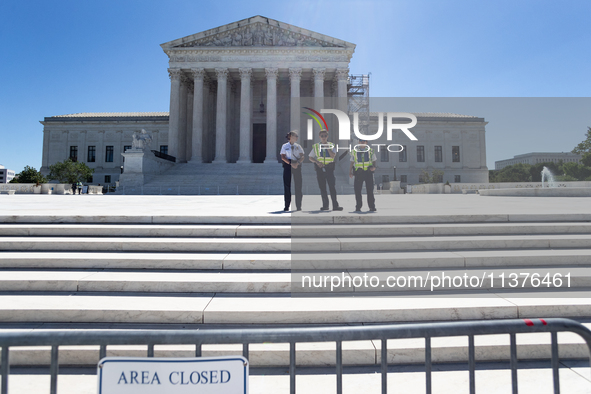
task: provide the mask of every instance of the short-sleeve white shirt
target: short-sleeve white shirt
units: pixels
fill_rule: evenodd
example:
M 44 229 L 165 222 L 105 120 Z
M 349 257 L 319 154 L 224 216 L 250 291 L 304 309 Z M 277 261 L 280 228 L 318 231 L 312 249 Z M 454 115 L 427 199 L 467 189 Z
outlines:
M 285 154 L 287 158 L 288 159 L 293 160 L 301 158 L 304 154 L 304 150 L 303 149 L 300 145 L 296 143 L 292 145 L 288 142 L 284 144 L 283 144 L 281 148 L 280 154 Z

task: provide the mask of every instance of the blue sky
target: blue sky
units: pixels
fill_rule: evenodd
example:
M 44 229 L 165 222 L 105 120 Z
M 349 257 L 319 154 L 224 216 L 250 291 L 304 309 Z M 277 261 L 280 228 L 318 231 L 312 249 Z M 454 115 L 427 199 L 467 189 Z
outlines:
M 590 97 L 591 37 L 588 26 L 591 4 L 588 0 L 558 2 L 541 0 L 497 1 L 481 2 L 466 0 L 342 1 L 201 1 L 177 0 L 159 1 L 143 0 L 59 1 L 3 0 L 0 5 L 0 163 L 18 172 L 26 165 L 41 166 L 42 125 L 38 122 L 47 116 L 79 112 L 167 111 L 170 85 L 167 73 L 167 57 L 159 47 L 161 43 L 256 15 L 261 15 L 358 44 L 349 68 L 354 73 L 371 73 L 370 95 L 374 97 Z M 516 130 L 507 130 L 498 114 L 488 118 L 486 112 L 473 114 L 487 118 L 487 155 L 489 168 L 494 168 L 494 161 L 533 151 L 569 151 L 584 138 L 586 126 L 591 126 L 591 110 L 586 99 L 577 100 L 576 119 L 556 130 L 553 126 L 541 131 L 539 122 L 525 122 Z

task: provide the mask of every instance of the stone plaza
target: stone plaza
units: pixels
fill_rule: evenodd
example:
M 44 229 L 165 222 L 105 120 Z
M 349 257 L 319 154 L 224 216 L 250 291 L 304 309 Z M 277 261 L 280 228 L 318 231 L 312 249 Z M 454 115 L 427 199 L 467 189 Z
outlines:
M 315 212 L 318 196 L 305 196 L 302 214 L 286 214 L 271 208 L 281 205 L 282 196 L 84 196 L 6 195 L 0 214 L 1 248 L 0 330 L 177 329 L 320 326 L 492 319 L 570 317 L 590 325 L 591 210 L 586 198 L 555 198 L 487 197 L 476 195 L 376 195 L 380 214 Z M 353 275 L 365 272 L 417 276 L 444 271 L 450 275 L 476 275 L 505 272 L 571 274 L 571 287 L 548 289 L 508 289 L 492 283 L 478 290 L 443 288 L 434 291 L 410 289 L 360 296 L 310 294 L 304 297 L 294 294 L 294 280 L 289 269 L 305 263 L 312 267 L 323 261 L 326 267 Z M 510 372 L 506 366 L 509 344 L 507 335 L 477 336 L 478 385 L 490 393 L 510 386 Z M 549 335 L 518 334 L 519 355 L 520 363 L 520 392 L 546 392 L 551 373 L 541 361 L 550 357 Z M 390 340 L 387 354 L 391 369 L 389 383 L 393 388 L 421 386 L 425 344 L 412 340 Z M 300 388 L 320 393 L 333 391 L 331 370 L 323 369 L 334 365 L 334 343 L 298 344 L 297 368 L 309 367 L 315 372 L 298 377 Z M 249 358 L 252 365 L 251 392 L 268 393 L 286 390 L 286 376 L 260 376 L 256 368 L 285 367 L 289 364 L 289 347 L 282 344 L 251 345 Z M 450 337 L 432 342 L 438 393 L 466 383 L 467 374 L 444 364 L 467 362 L 466 337 Z M 346 377 L 347 389 L 380 384 L 369 368 L 380 364 L 380 341 L 343 342 L 343 363 L 358 371 Z M 588 365 L 578 361 L 589 357 L 578 335 L 560 335 L 562 389 L 575 393 L 589 390 Z M 47 386 L 44 375 L 30 377 L 27 367 L 47 363 L 48 348 L 12 348 L 10 357 L 16 372 L 10 378 L 18 392 Z M 62 347 L 59 360 L 62 366 L 82 367 L 96 365 L 99 347 Z M 78 373 L 60 376 L 63 392 L 93 392 L 97 377 Z M 161 346 L 155 348 L 156 357 L 189 357 L 195 346 Z M 107 356 L 145 356 L 145 346 L 109 346 Z M 203 356 L 241 354 L 241 346 L 204 345 Z M 312 253 L 294 254 L 294 242 L 308 245 Z M 343 204 L 351 207 L 353 196 L 343 196 Z

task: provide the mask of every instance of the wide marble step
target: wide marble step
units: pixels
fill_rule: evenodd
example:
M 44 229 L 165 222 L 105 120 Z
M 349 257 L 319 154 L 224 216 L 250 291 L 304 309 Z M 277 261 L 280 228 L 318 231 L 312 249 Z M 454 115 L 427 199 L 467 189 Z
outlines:
M 276 293 L 289 292 L 291 288 L 291 272 L 225 272 L 221 271 L 199 272 L 169 272 L 155 271 L 151 272 L 133 271 L 94 271 L 90 270 L 78 271 L 38 271 L 22 270 L 18 271 L 0 270 L 0 292 L 29 292 L 33 291 L 50 292 L 123 292 L 196 293 L 220 292 L 257 293 Z
M 363 341 L 347 341 L 342 344 L 343 365 L 375 365 L 381 363 L 381 340 L 365 340 Z M 336 346 L 334 342 L 320 342 L 318 343 L 297 343 L 296 348 L 296 366 L 333 366 L 336 362 Z M 423 364 L 425 359 L 424 340 L 420 339 L 394 339 L 388 341 L 388 364 Z M 432 362 L 468 362 L 468 338 L 463 336 L 431 339 Z M 252 366 L 289 366 L 289 343 L 266 343 L 264 344 L 250 344 L 249 349 L 249 361 Z M 510 357 L 509 334 L 475 336 L 475 356 L 477 361 L 508 361 Z M 519 360 L 551 359 L 550 335 L 546 333 L 516 334 L 517 354 Z M 59 351 L 59 362 L 60 366 L 75 365 L 97 365 L 99 358 L 99 346 L 60 346 Z M 10 351 L 10 363 L 14 366 L 48 365 L 50 361 L 51 347 L 12 347 Z M 558 333 L 560 359 L 584 359 L 588 357 L 588 351 L 581 337 L 571 333 Z M 154 357 L 193 357 L 195 353 L 195 345 L 154 345 Z M 220 344 L 202 345 L 202 356 L 207 357 L 242 355 L 242 345 Z M 147 346 L 128 346 L 107 346 L 107 357 L 145 357 L 147 353 Z M 51 332 L 53 330 L 35 329 L 33 331 Z M 591 329 L 590 322 L 583 324 Z
M 292 237 L 296 238 L 319 236 L 348 237 L 420 236 L 487 235 L 523 235 L 546 234 L 591 234 L 591 223 L 550 223 L 455 223 L 433 224 L 353 224 L 311 225 L 285 224 L 281 225 L 217 224 L 203 225 L 185 224 L 181 225 L 169 224 L 0 224 L 0 236 L 93 236 L 162 237 Z
M 297 217 L 291 227 L 291 236 L 294 238 L 320 236 L 349 237 L 366 237 L 373 236 L 377 237 L 392 236 L 450 236 L 461 235 L 465 236 L 482 235 L 523 235 L 546 234 L 591 234 L 591 223 L 582 222 L 562 223 L 455 223 L 429 224 L 332 224 L 315 226 L 309 225 L 299 225 Z
M 154 238 L 136 237 L 130 238 L 116 237 L 3 237 L 0 246 L 0 250 L 9 251 L 27 250 L 64 251 L 120 251 L 167 252 L 291 252 L 291 240 L 287 238 L 182 238 L 176 237 L 166 238 L 162 237 Z
M 145 269 L 168 270 L 276 270 L 296 269 L 300 270 L 323 269 L 331 270 L 354 269 L 417 269 L 421 268 L 444 269 L 470 267 L 504 267 L 591 266 L 591 249 L 521 249 L 436 251 L 315 253 L 242 253 L 238 252 L 198 253 L 164 252 L 156 253 L 120 252 L 20 251 L 12 252 L 0 251 L 0 268 L 83 269 Z
M 115 293 L 84 293 L 0 294 L 0 321 L 20 323 L 32 322 L 89 323 L 170 323 L 253 324 L 299 324 L 404 322 L 423 321 L 554 317 L 580 317 L 591 316 L 591 291 L 586 290 L 530 292 L 525 289 L 520 292 L 510 292 L 501 290 L 478 292 L 466 290 L 461 293 L 429 292 L 413 295 L 399 295 L 359 297 L 300 297 L 277 294 L 172 294 L 136 293 L 129 294 Z
M 405 237 L 348 237 L 284 238 L 185 238 L 173 237 L 169 238 L 121 237 L 3 237 L 0 246 L 0 250 L 7 251 L 29 250 L 62 251 L 128 251 L 163 252 L 292 252 L 292 254 L 318 252 L 400 251 L 405 250 L 452 250 L 539 249 L 568 248 L 591 248 L 591 234 L 553 234 L 549 235 L 513 235 L 463 236 Z
M 95 237 L 112 237 L 116 236 L 131 237 L 199 237 L 203 238 L 234 237 L 244 238 L 249 237 L 270 237 L 275 238 L 291 236 L 291 226 L 287 224 L 283 225 L 251 225 L 229 224 L 193 225 L 189 224 L 183 225 L 168 224 L 164 225 L 154 224 L 0 224 L 0 236 L 71 236 L 80 237 L 84 236 Z
M 184 224 L 240 224 L 275 225 L 279 224 L 296 225 L 315 225 L 352 224 L 373 225 L 394 224 L 398 225 L 423 224 L 462 224 L 469 223 L 478 225 L 500 223 L 539 223 L 545 225 L 549 223 L 580 223 L 591 222 L 591 214 L 584 213 L 540 214 L 522 213 L 498 214 L 445 214 L 435 213 L 428 215 L 407 214 L 404 210 L 392 213 L 392 209 L 388 209 L 388 213 L 379 212 L 375 214 L 349 212 L 348 210 L 339 212 L 325 212 L 315 211 L 312 215 L 308 212 L 282 213 L 282 201 L 274 201 L 272 206 L 267 207 L 264 214 L 257 214 L 239 205 L 242 198 L 247 200 L 248 196 L 223 196 L 227 198 L 236 198 L 236 205 L 232 209 L 220 212 L 220 210 L 204 211 L 197 204 L 188 205 L 182 213 L 163 213 L 157 209 L 149 212 L 138 207 L 116 214 L 101 211 L 101 215 L 86 213 L 87 209 L 74 215 L 61 213 L 39 212 L 12 213 L 0 215 L 0 223 L 43 224 L 69 223 L 74 224 L 169 224 L 173 225 Z M 168 198 L 191 202 L 191 197 L 183 196 L 169 196 Z M 219 199 L 219 196 L 202 196 L 201 199 Z M 270 197 L 256 196 L 263 200 L 276 198 Z M 112 196 L 113 199 L 125 198 L 125 196 Z M 89 198 L 105 198 L 100 196 L 90 196 Z M 88 202 L 85 197 L 81 202 Z M 388 196 L 394 199 L 398 196 Z
M 414 292 L 454 290 L 460 295 L 463 290 L 480 289 L 541 289 L 560 288 L 566 290 L 591 287 L 591 267 L 570 267 L 500 269 L 438 269 L 372 271 L 365 270 L 289 272 L 232 271 L 178 272 L 155 271 L 151 272 L 134 271 L 52 270 L 0 270 L 0 292 L 136 292 L 159 293 L 286 293 L 293 292 L 333 294 L 374 292 L 378 296 L 385 292 Z
M 591 248 L 591 234 L 551 234 L 549 235 L 483 235 L 466 236 L 398 237 L 340 237 L 292 238 L 291 250 L 293 254 L 315 252 L 353 252 L 366 251 L 437 250 L 453 250 L 538 249 L 567 248 Z
M 58 252 L 54 251 L 28 252 L 0 252 L 0 267 L 7 268 L 41 268 L 118 269 L 197 270 L 248 269 L 263 270 L 267 269 L 276 270 L 291 269 L 291 253 L 230 253 L 226 252 L 208 253 L 190 253 L 172 252 L 150 253 L 122 252 L 74 252 L 66 251 Z

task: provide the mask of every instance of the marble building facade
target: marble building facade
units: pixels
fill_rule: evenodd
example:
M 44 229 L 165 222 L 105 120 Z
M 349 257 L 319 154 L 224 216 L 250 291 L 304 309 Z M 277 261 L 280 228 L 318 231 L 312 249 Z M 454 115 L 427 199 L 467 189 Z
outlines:
M 169 154 L 176 157 L 178 162 L 251 163 L 278 163 L 278 152 L 287 131 L 299 128 L 302 115 L 298 98 L 303 97 L 314 97 L 319 99 L 340 97 L 346 100 L 348 67 L 355 48 L 354 44 L 256 15 L 252 18 L 162 44 L 163 51 L 169 56 L 169 73 L 171 80 L 169 135 Z
M 313 101 L 315 108 L 337 108 L 347 111 L 349 64 L 355 49 L 355 44 L 264 17 L 257 16 L 168 42 L 160 45 L 169 58 L 170 98 L 169 112 L 147 113 L 85 113 L 47 117 L 41 122 L 44 126 L 43 161 L 41 171 L 46 174 L 51 164 L 71 157 L 84 162 L 95 169 L 93 184 L 118 182 L 124 160 L 121 154 L 131 147 L 133 134 L 145 129 L 153 135 L 150 149 L 176 157 L 176 164 L 233 163 L 244 165 L 265 163 L 277 166 L 279 149 L 288 130 L 305 128 L 308 117 L 302 113 L 301 103 Z M 489 178 L 485 164 L 484 119 L 477 130 L 472 117 L 426 116 L 416 127 L 421 137 L 426 147 L 425 162 L 414 160 L 414 144 L 408 144 L 407 161 L 396 165 L 399 181 L 403 169 L 408 183 L 418 183 L 421 169 L 448 167 L 465 182 L 485 182 Z M 399 154 L 390 153 L 381 166 L 376 184 L 390 176 Z M 451 160 L 451 143 L 459 134 L 461 143 L 460 163 Z M 430 154 L 439 140 L 445 141 L 445 162 L 439 161 L 438 153 Z M 336 130 L 336 119 L 329 115 L 326 119 L 330 130 Z M 309 151 L 311 142 L 299 140 Z M 428 119 L 432 123 L 433 127 L 421 124 Z M 344 159 L 342 168 L 349 164 Z M 348 141 L 338 141 L 340 146 Z

